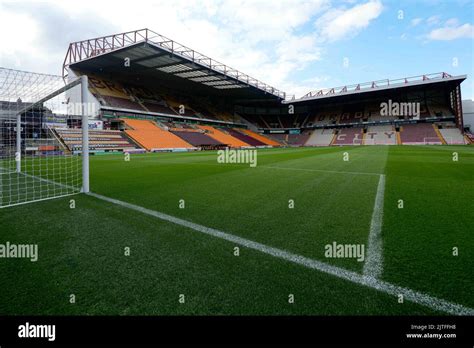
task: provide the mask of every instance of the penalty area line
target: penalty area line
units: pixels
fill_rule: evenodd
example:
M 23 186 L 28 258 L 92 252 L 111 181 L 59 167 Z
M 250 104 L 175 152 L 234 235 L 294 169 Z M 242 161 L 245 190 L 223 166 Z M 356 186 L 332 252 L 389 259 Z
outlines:
M 439 311 L 448 313 L 454 315 L 474 315 L 474 309 L 458 304 L 434 297 L 429 295 L 383 281 L 372 277 L 368 277 L 358 273 L 334 266 L 280 249 L 269 246 L 230 234 L 169 215 L 115 199 L 93 193 L 86 193 L 91 197 L 142 213 L 169 222 L 188 228 L 207 235 L 228 241 L 247 248 L 255 250 L 268 255 L 337 277 L 359 285 L 365 286 L 393 296 L 403 295 L 404 299 L 430 308 Z

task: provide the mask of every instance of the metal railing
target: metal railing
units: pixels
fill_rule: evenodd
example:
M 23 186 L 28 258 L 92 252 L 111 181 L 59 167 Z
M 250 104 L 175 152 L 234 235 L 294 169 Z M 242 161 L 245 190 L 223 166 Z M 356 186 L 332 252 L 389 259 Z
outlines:
M 333 95 L 339 95 L 352 92 L 373 90 L 379 88 L 394 87 L 398 87 L 412 83 L 417 82 L 431 80 L 439 80 L 452 77 L 451 75 L 444 72 L 436 73 L 422 75 L 390 80 L 386 79 L 356 84 L 330 88 L 322 89 L 310 92 L 298 99 L 294 97 L 285 100 L 290 101 L 302 100 L 312 98 L 322 98 Z

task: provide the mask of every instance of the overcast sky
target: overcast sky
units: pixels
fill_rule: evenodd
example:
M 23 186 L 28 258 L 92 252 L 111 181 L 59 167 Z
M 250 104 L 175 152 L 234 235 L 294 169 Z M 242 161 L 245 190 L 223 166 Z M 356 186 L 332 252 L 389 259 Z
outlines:
M 398 1 L 380 0 L 342 1 L 320 0 L 305 1 L 293 0 L 145 0 L 18 1 L 0 0 L 0 66 L 43 73 L 61 74 L 62 63 L 70 42 L 147 27 L 288 93 L 300 96 L 312 90 L 387 78 L 398 78 L 444 71 L 455 75 L 468 74 L 469 78 L 463 85 L 463 99 L 474 97 L 472 77 L 474 41 L 474 6 L 471 0 L 406 0 Z

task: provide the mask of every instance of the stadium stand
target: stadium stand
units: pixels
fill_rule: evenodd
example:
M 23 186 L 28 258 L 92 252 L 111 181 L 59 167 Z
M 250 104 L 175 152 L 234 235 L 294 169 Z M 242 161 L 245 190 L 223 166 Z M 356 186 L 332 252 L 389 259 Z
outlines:
M 106 80 L 93 76 L 89 76 L 89 88 L 91 92 L 99 101 L 102 104 L 119 108 L 135 110 L 145 110 L 142 106 L 129 95 L 126 92 L 123 86 L 117 82 Z
M 364 114 L 364 106 L 362 105 L 348 105 L 343 108 L 343 112 L 341 114 L 339 118 L 339 124 L 357 123 L 362 121 Z
M 151 121 L 145 120 L 123 119 L 124 124 L 130 128 L 125 130 L 126 134 L 132 138 L 136 142 L 149 151 L 159 150 L 182 149 L 190 149 L 194 148 L 193 146 L 176 135 L 159 127 Z
M 368 103 L 365 108 L 364 115 L 364 120 L 371 121 L 369 122 L 387 121 L 391 121 L 396 119 L 396 117 L 392 116 L 382 116 L 380 113 L 381 108 L 380 107 L 380 102 L 376 102 L 374 103 Z
M 442 144 L 442 141 L 435 130 L 435 125 L 427 123 L 420 123 L 418 124 L 409 124 L 401 126 L 400 131 L 400 137 L 402 144 L 407 145 L 437 144 Z
M 447 105 L 444 105 L 440 103 L 434 103 L 434 102 L 428 104 L 428 108 L 430 112 L 430 116 L 442 117 L 451 116 L 454 114 Z
M 311 118 L 307 125 L 327 125 L 336 124 L 339 118 L 340 112 L 340 107 L 336 107 L 331 109 L 327 109 L 318 113 L 312 118 Z
M 227 130 L 230 135 L 252 146 L 265 146 L 266 144 L 246 134 L 242 133 L 236 129 L 228 128 Z
M 122 151 L 124 152 L 140 148 L 136 145 L 120 131 L 116 130 L 89 130 L 89 145 L 91 151 Z M 82 129 L 68 129 L 56 128 L 53 130 L 70 151 L 82 151 Z
M 209 149 L 212 148 L 216 148 L 220 146 L 225 145 L 224 144 L 208 136 L 202 132 L 181 131 L 177 131 L 173 130 L 171 132 L 185 141 L 190 144 L 196 147 L 201 147 Z
M 287 140 L 288 145 L 293 146 L 304 146 L 304 145 L 308 140 L 310 136 L 310 132 L 308 131 L 304 131 L 303 133 L 299 134 L 288 134 Z
M 153 112 L 165 114 L 174 114 L 174 112 L 167 106 L 166 106 L 164 102 L 161 103 L 153 101 L 144 101 L 142 104 L 148 111 Z
M 277 116 L 280 125 L 282 125 L 282 128 L 292 128 L 294 123 L 295 123 L 295 119 L 294 117 L 290 117 L 290 115 L 285 115 L 281 116 Z
M 395 131 L 392 125 L 383 125 L 381 126 L 370 126 L 367 131 L 364 135 L 364 145 L 397 145 L 397 136 Z
M 288 145 L 287 138 L 288 138 L 288 134 L 281 133 L 276 133 L 269 135 L 270 137 L 276 141 L 277 141 L 281 144 L 285 146 Z
M 345 129 L 340 129 L 335 132 L 337 132 L 331 145 L 361 145 L 362 143 L 362 129 L 358 128 L 343 128 Z
M 465 137 L 465 138 L 467 142 L 467 143 L 474 144 L 474 134 L 470 132 L 466 132 Z
M 296 147 L 304 146 L 305 144 L 308 140 L 310 136 L 311 132 L 309 131 L 304 131 L 303 133 L 299 134 L 271 134 L 271 137 L 277 141 L 281 144 L 289 146 Z
M 206 134 L 211 137 L 220 142 L 228 146 L 234 148 L 247 147 L 250 145 L 232 136 L 224 129 L 212 127 L 213 126 L 198 125 L 198 129 L 199 128 L 207 132 Z
M 444 140 L 446 144 L 453 145 L 462 145 L 466 143 L 465 139 L 463 135 L 459 129 L 453 124 L 451 125 L 444 125 L 440 126 L 439 131 Z
M 305 146 L 329 146 L 331 143 L 334 137 L 334 131 L 331 129 L 317 129 L 313 131 L 305 144 Z
M 262 142 L 263 143 L 270 146 L 281 146 L 279 145 L 281 144 L 276 141 L 268 138 L 260 134 L 259 134 L 247 129 L 242 129 L 242 133 L 243 132 L 255 139 Z
M 119 34 L 129 39 L 116 42 L 112 48 L 105 47 L 99 56 L 92 48 L 101 44 L 104 39 L 115 39 L 115 35 L 71 43 L 64 62 L 63 76 L 79 77 L 82 71 L 88 71 L 91 91 L 101 105 L 97 119 L 102 120 L 124 117 L 140 119 L 156 117 L 150 124 L 156 134 L 145 139 L 141 138 L 153 130 L 129 126 L 126 132 L 147 149 L 177 146 L 181 148 L 204 145 L 226 145 L 233 147 L 252 146 L 312 146 L 372 144 L 460 143 L 468 138 L 465 134 L 461 104 L 460 85 L 466 79 L 466 75 L 453 76 L 444 72 L 407 77 L 393 80 L 386 79 L 313 91 L 297 98 L 239 72 L 237 80 L 233 70 L 207 56 L 196 66 L 191 49 L 176 43 L 187 54 L 179 54 L 166 48 L 174 42 L 148 29 Z M 124 59 L 121 47 L 136 57 L 136 62 L 125 73 L 111 64 L 113 60 Z M 134 44 L 151 38 L 153 44 L 144 49 Z M 167 138 L 166 145 L 160 144 L 158 135 Z M 440 122 L 451 122 L 456 128 L 445 126 Z M 389 115 L 380 115 L 388 106 Z M 189 134 L 190 130 L 203 132 Z

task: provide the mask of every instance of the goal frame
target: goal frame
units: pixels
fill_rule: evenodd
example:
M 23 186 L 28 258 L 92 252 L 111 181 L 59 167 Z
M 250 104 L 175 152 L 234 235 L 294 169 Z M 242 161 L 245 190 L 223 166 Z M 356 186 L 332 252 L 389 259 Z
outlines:
M 4 120 L 10 120 L 15 127 L 13 133 L 16 139 L 10 148 L 12 155 L 14 150 L 14 162 L 11 155 L 4 158 L 8 161 L 11 160 L 11 168 L 5 173 L 0 174 L 7 176 L 14 175 L 30 177 L 40 182 L 66 187 L 66 185 L 40 177 L 33 176 L 22 169 L 22 164 L 27 162 L 25 158 L 28 148 L 24 144 L 25 159 L 22 155 L 22 140 L 27 140 L 25 131 L 25 138 L 22 134 L 22 116 L 42 104 L 70 90 L 75 87 L 80 88 L 80 113 L 76 114 L 77 120 L 81 119 L 81 159 L 77 159 L 82 165 L 80 176 L 82 180 L 82 184 L 72 188 L 74 192 L 68 192 L 64 194 L 56 194 L 56 191 L 50 196 L 37 198 L 20 200 L 12 202 L 10 197 L 10 202 L 5 203 L 3 200 L 3 190 L 7 191 L 6 186 L 0 185 L 1 196 L 0 203 L 0 209 L 47 200 L 83 193 L 90 193 L 89 140 L 89 117 L 87 109 L 89 92 L 88 87 L 88 79 L 87 75 L 83 75 L 78 78 L 40 99 L 32 102 L 27 106 L 19 110 L 14 110 L 9 117 L 7 116 Z M 44 125 L 40 124 L 40 128 L 44 129 Z M 9 151 L 7 146 L 6 151 Z M 4 179 L 2 176 L 2 183 Z

